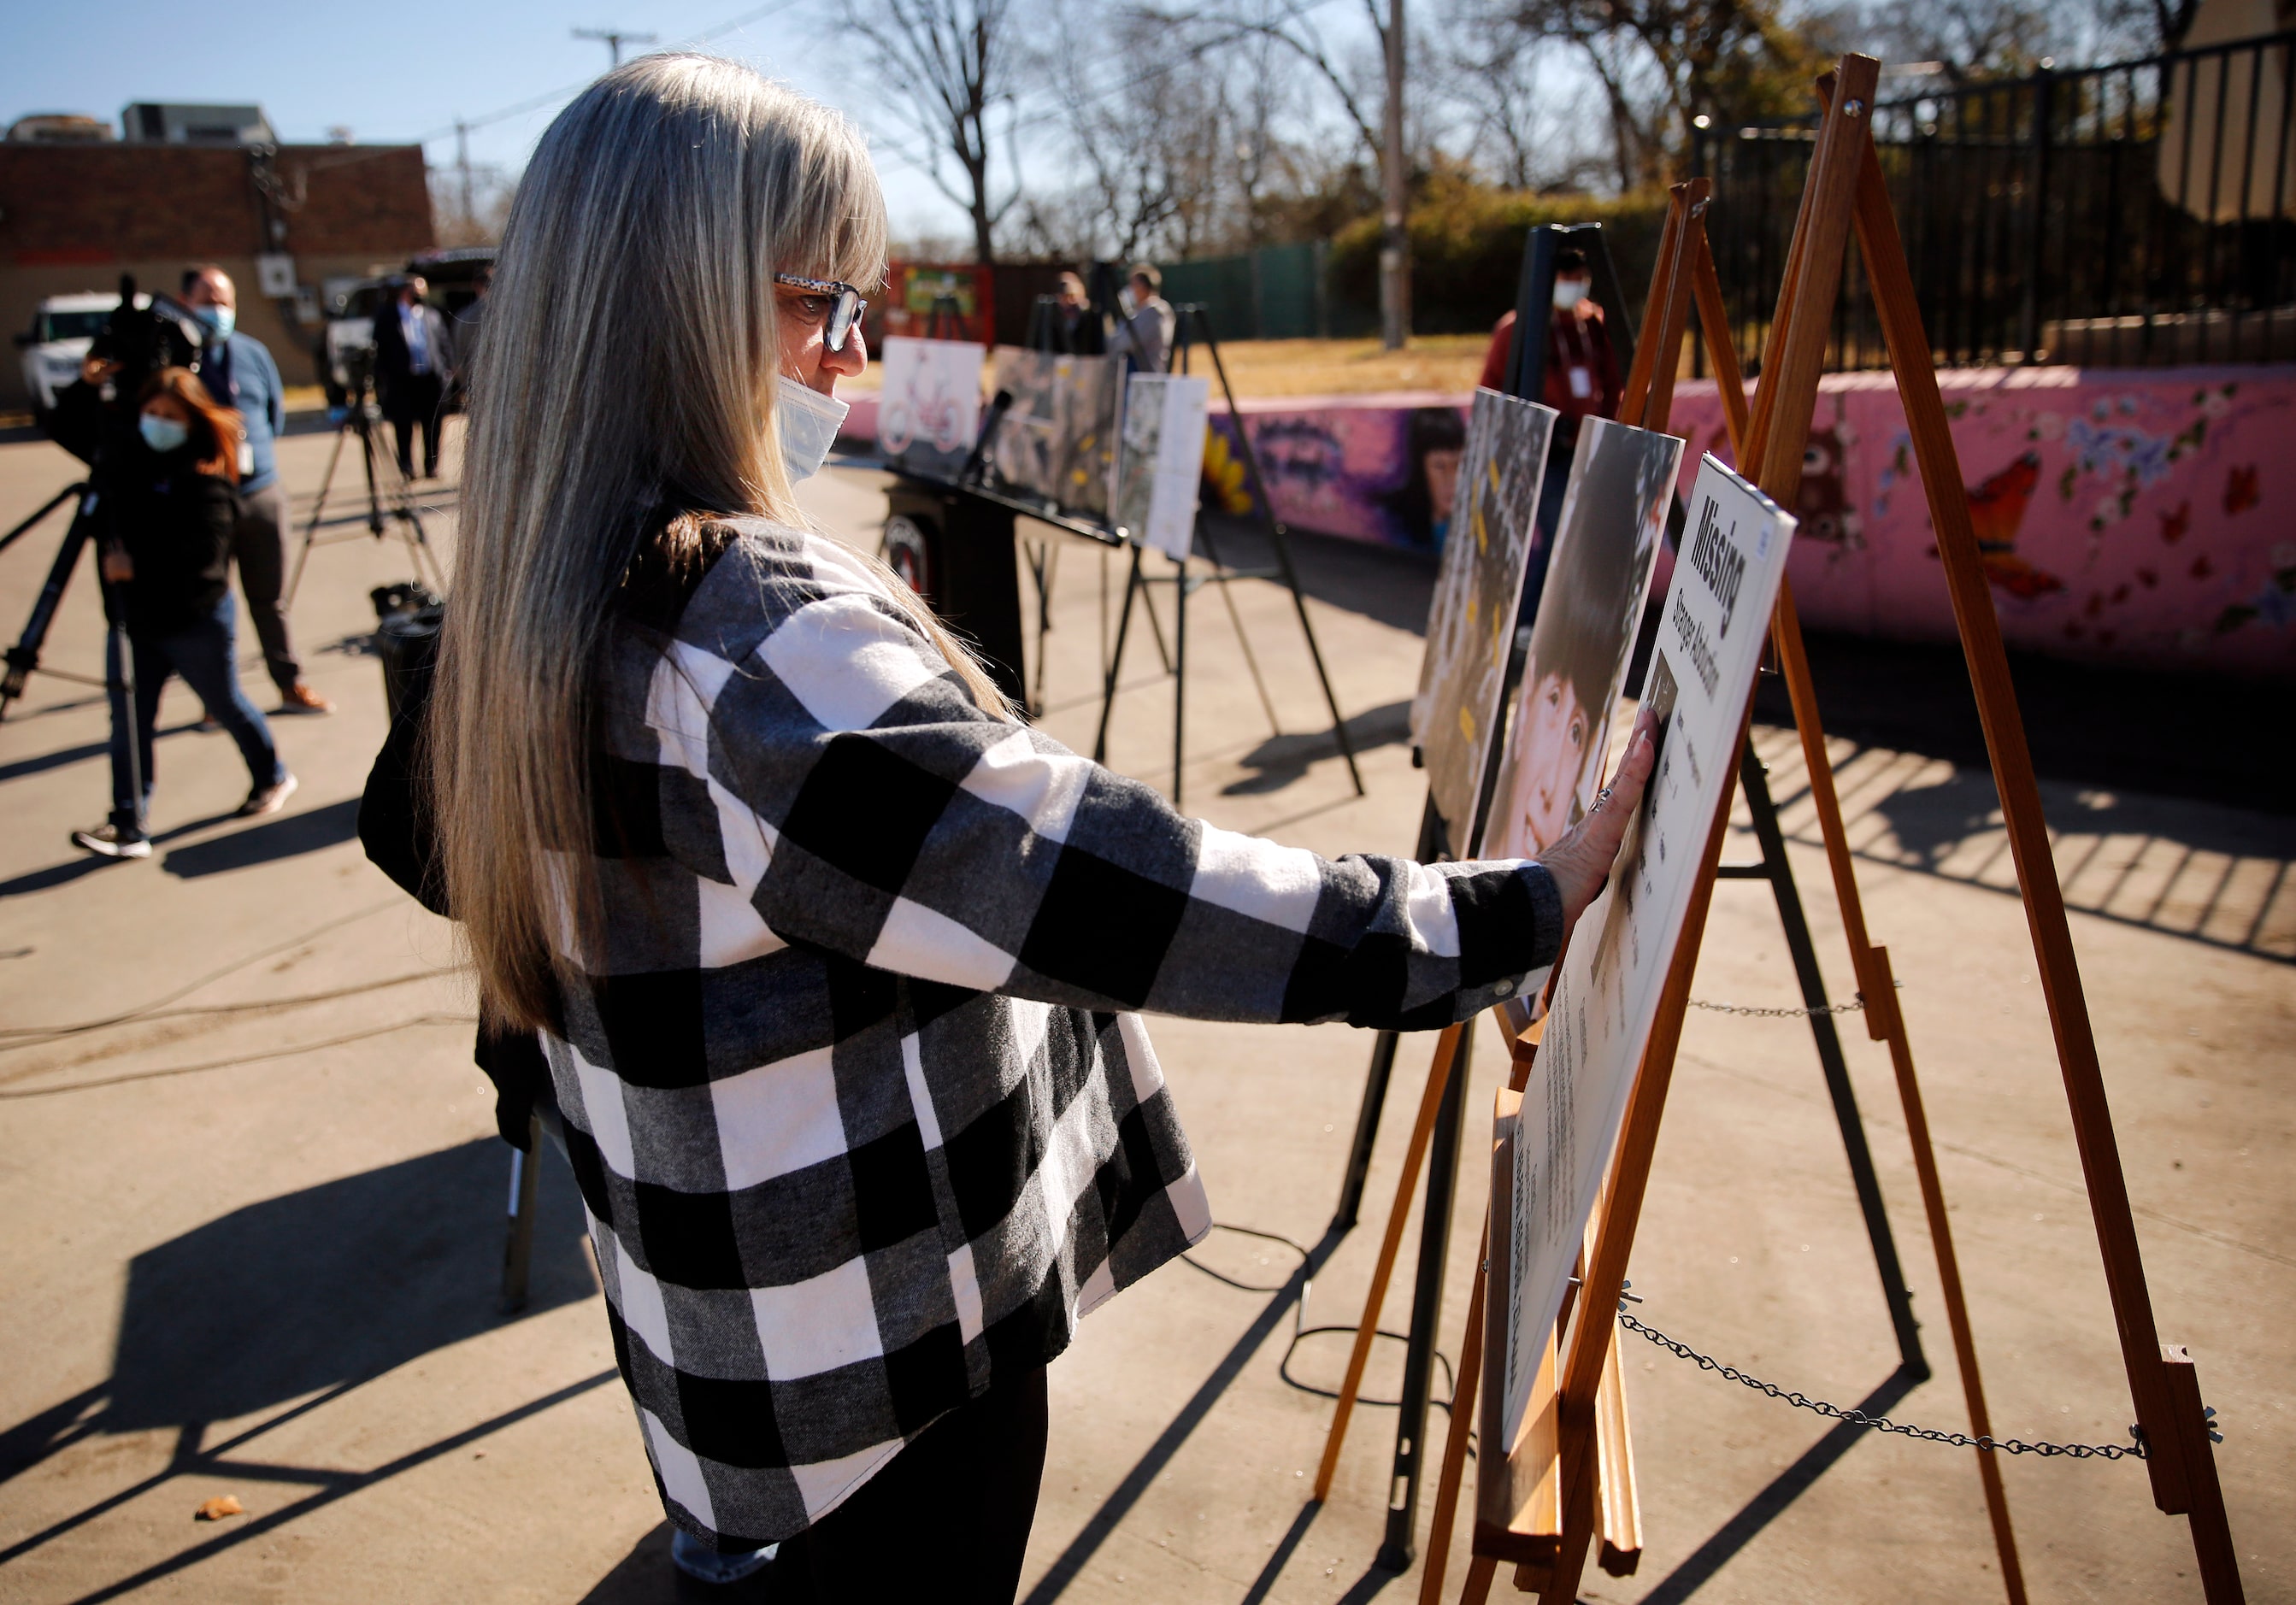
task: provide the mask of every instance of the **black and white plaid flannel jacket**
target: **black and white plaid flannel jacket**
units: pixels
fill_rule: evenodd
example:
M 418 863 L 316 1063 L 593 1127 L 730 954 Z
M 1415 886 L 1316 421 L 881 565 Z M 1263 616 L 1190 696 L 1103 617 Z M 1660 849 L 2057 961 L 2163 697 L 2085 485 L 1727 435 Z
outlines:
M 1544 869 L 1513 862 L 1428 866 L 1362 856 L 1333 862 L 1180 817 L 1155 793 L 988 713 L 854 555 L 823 537 L 747 521 L 669 625 L 619 627 L 603 682 L 593 859 L 604 913 L 589 951 L 562 918 L 558 941 L 587 985 L 562 987 L 563 1033 L 545 1041 L 604 1282 L 613 1340 L 668 1512 L 679 1526 L 730 1550 L 787 1538 L 834 1508 L 939 1414 L 1063 1351 L 1079 1316 L 1201 1239 L 1211 1224 L 1204 1192 L 1137 1010 L 1219 1020 L 1435 1028 L 1539 984 L 1561 939 L 1561 901 Z

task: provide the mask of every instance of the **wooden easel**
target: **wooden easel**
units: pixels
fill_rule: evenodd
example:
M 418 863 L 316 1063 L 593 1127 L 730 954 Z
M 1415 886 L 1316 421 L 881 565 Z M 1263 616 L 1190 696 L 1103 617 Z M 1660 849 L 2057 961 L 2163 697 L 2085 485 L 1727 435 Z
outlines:
M 2159 1342 L 2039 797 L 1930 354 L 1867 122 L 1880 63 L 1852 54 L 1819 86 L 1827 111 L 1814 151 L 1753 415 L 1731 400 L 1735 363 L 1717 352 L 1740 461 L 1774 500 L 1792 502 L 1849 235 L 1854 228 L 1901 393 L 1987 741 L 2050 1015 L 2156 1503 L 2166 1513 L 2188 1515 L 2205 1598 L 2218 1603 L 2243 1598 L 2195 1373 L 2185 1350 Z M 1549 1345 L 1539 1384 L 1552 1402 L 1531 1411 L 1517 1440 L 1499 1452 L 1497 1390 L 1480 1376 L 1482 1351 L 1496 1349 L 1488 1313 L 1467 1335 L 1474 1363 L 1463 1365 L 1462 1394 L 1480 1383 L 1484 1445 L 1472 1563 L 1463 1598 L 1485 1600 L 1499 1560 L 1517 1561 L 1516 1585 L 1550 1601 L 1572 1601 L 1594 1539 L 1618 1530 L 1621 1435 L 1603 1404 L 1604 1377 L 1615 1376 L 1614 1314 L 1643 1200 L 1731 803 L 1726 788 L 1595 1221 L 1567 1340 Z M 1889 1040 L 1947 1286 L 1974 1421 L 1984 1419 L 1931 1159 L 1885 951 L 1867 945 L 1850 877 L 1790 590 L 1782 591 L 1773 635 L 1789 684 L 1874 1036 Z M 1694 292 L 1710 339 L 1722 319 L 1709 258 L 1679 274 L 1685 240 L 1669 242 L 1677 271 L 1670 307 Z M 1443 1553 L 1464 1459 L 1464 1402 L 1455 1410 L 1431 1550 Z M 1992 1455 L 1980 1449 L 1980 1463 L 2005 1563 L 2013 1556 Z M 1485 1276 L 1508 1277 L 1506 1232 L 1488 1234 Z M 1505 1220 L 1510 1160 L 1495 1155 L 1494 1222 Z M 1517 1055 L 1514 1101 L 1535 1045 L 1523 1042 Z M 1671 383 L 1669 363 L 1644 375 L 1661 395 Z M 2022 1581 L 2005 1564 L 2004 1585 L 2021 1599 Z M 1473 1304 L 1503 1308 L 1479 1284 Z M 1433 1561 L 1423 1601 L 1441 1589 Z
M 1710 184 L 1702 179 L 1674 186 L 1638 343 L 1622 399 L 1620 422 L 1660 430 L 1667 427 L 1691 303 L 1721 305 L 1703 225 Z M 1439 1043 L 1406 1151 L 1402 1175 L 1319 1469 L 1315 1497 L 1327 1497 L 1420 1167 L 1458 1072 L 1460 1041 L 1447 1033 Z M 1813 1020 L 1820 1056 L 1835 1087 L 1836 1108 L 1900 1348 L 1902 1374 L 1926 1380 L 1929 1367 L 1923 1357 L 1864 1137 L 1830 1020 Z M 1988 1431 L 1972 1342 L 1902 1023 L 1893 1010 L 1868 1020 L 1876 1038 L 1890 1032 L 1910 1129 L 1917 1133 L 1916 1164 L 1932 1229 L 1961 1370 L 1980 1437 Z M 1605 1565 L 1621 1576 L 1634 1571 L 1640 1549 L 1626 1403 L 1615 1352 L 1605 1362 L 1595 1409 L 1603 1431 Z M 1425 1600 L 1439 1592 L 1464 1454 L 1464 1416 L 1471 1416 L 1477 1383 L 1469 1356 L 1480 1351 L 1479 1273 L 1435 1517 L 1436 1544 L 1422 1580 Z M 1842 846 L 1833 862 L 1855 953 L 1865 950 L 1863 917 L 1807 676 L 1798 629 L 1789 610 L 1781 627 L 1792 632 L 1812 770 L 1824 772 L 1822 815 L 1829 844 Z M 1763 863 L 1731 867 L 1742 878 L 1789 877 L 1775 891 L 1791 946 L 1808 946 L 1806 922 L 1784 861 L 1783 841 L 1766 841 Z M 2012 1602 L 2024 1598 L 2005 1499 L 1989 1457 L 1980 1455 L 1980 1470 Z M 1748 420 L 1733 352 L 1722 383 L 1734 446 L 1742 442 Z M 1775 815 L 1751 748 L 1741 741 L 1758 828 Z M 1710 340 L 1727 343 L 1726 323 L 1710 309 L 1700 319 Z M 1822 983 L 1805 977 L 1805 1001 L 1823 1005 Z M 1520 1087 L 1532 1044 L 1524 1043 L 1512 1080 Z M 1552 1377 L 1540 1386 L 1552 1397 Z

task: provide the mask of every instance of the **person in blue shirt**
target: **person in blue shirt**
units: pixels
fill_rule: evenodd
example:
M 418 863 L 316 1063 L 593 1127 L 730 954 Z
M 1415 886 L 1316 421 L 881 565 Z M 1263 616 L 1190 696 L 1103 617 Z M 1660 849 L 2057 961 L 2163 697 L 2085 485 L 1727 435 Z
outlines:
M 199 362 L 200 377 L 217 405 L 237 411 L 244 431 L 239 452 L 241 511 L 231 544 L 251 622 L 264 651 L 267 670 L 281 693 L 281 713 L 324 715 L 333 705 L 307 684 L 291 644 L 283 589 L 288 505 L 275 463 L 275 442 L 284 426 L 283 386 L 274 358 L 263 343 L 235 329 L 235 287 L 221 267 L 205 263 L 184 270 L 181 299 L 199 315 L 209 333 Z

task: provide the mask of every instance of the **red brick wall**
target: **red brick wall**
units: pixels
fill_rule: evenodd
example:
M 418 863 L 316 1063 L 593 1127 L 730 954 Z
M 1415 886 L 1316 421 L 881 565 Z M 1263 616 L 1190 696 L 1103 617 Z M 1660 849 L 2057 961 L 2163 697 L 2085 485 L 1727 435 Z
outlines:
M 95 265 L 133 259 L 241 256 L 275 248 L 297 255 L 373 255 L 399 258 L 435 242 L 422 155 L 418 146 L 285 147 L 274 164 L 285 192 L 286 238 L 275 245 L 264 239 L 261 209 L 244 150 L 156 145 L 44 146 L 0 143 L 0 263 L 12 266 Z

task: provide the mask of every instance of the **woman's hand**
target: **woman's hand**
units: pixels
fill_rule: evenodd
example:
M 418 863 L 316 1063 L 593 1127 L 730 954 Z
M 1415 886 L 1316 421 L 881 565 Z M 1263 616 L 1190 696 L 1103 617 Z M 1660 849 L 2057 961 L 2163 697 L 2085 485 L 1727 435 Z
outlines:
M 1554 878 L 1563 903 L 1565 937 L 1605 883 L 1655 763 L 1657 720 L 1654 711 L 1646 708 L 1639 716 L 1620 765 L 1610 783 L 1598 794 L 1589 813 L 1538 859 Z

